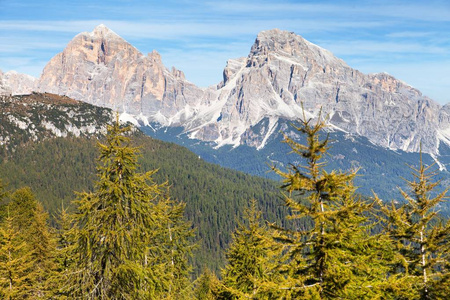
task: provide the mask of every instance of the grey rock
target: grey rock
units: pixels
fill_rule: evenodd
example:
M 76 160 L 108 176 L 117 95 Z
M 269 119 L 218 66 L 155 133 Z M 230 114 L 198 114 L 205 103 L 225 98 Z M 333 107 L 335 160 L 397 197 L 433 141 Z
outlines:
M 29 75 L 16 72 L 17 71 L 10 71 L 3 73 L 0 69 L 0 95 L 20 95 L 31 94 L 35 89 L 37 79 Z
M 46 65 L 38 84 L 38 91 L 64 95 L 96 105 L 111 108 L 120 112 L 125 112 L 136 115 L 142 115 L 167 125 L 171 124 L 171 117 L 195 102 L 202 97 L 203 91 L 185 79 L 184 74 L 174 68 L 170 71 L 164 67 L 159 54 L 155 51 L 145 56 L 134 47 L 104 25 L 98 25 L 92 33 L 85 32 L 78 35 L 68 44 L 64 51 L 58 54 Z
M 303 106 L 306 118 L 318 118 L 320 111 L 322 117 L 327 119 L 333 129 L 364 136 L 374 143 L 389 148 L 410 151 L 419 151 L 421 143 L 424 152 L 437 153 L 439 141 L 449 142 L 449 108 L 441 112 L 441 106 L 405 83 L 385 73 L 367 75 L 349 67 L 344 61 L 335 57 L 332 53 L 313 44 L 293 33 L 276 29 L 260 32 L 247 59 L 230 60 L 224 72 L 224 81 L 219 87 L 217 102 L 224 101 L 216 114 L 221 116 L 216 126 L 221 138 L 214 140 L 218 143 L 248 144 L 252 146 L 263 147 L 264 139 L 279 118 L 296 120 L 303 117 Z M 255 141 L 255 134 L 250 138 L 247 130 L 267 116 L 272 119 L 265 132 L 259 135 L 259 141 Z M 207 124 L 206 129 L 196 127 L 191 136 L 206 138 L 202 131 L 210 131 L 212 118 L 203 121 Z M 211 135 L 211 140 L 216 136 Z

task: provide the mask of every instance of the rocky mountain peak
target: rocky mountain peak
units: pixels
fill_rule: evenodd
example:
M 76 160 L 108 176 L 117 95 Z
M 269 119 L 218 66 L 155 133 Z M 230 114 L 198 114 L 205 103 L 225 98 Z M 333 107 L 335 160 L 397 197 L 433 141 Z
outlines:
M 328 116 L 331 128 L 353 134 L 365 136 L 375 144 L 389 148 L 410 151 L 419 151 L 421 143 L 425 152 L 438 153 L 440 140 L 450 145 L 450 128 L 438 120 L 440 106 L 414 88 L 386 73 L 372 74 L 366 75 L 352 68 L 328 51 L 291 32 L 274 29 L 259 33 L 247 58 L 241 59 L 229 60 L 223 74 L 225 80 L 219 85 L 218 102 L 220 106 L 214 114 L 209 113 L 210 119 L 204 121 L 206 126 L 193 129 L 191 136 L 221 144 L 246 144 L 262 148 L 276 128 L 279 119 L 289 119 L 294 120 L 302 117 L 305 108 L 307 118 L 316 118 L 321 110 L 323 115 Z M 268 120 L 262 130 L 259 125 L 264 119 Z M 440 119 L 447 120 L 447 115 L 442 112 Z M 257 132 L 253 132 L 254 128 L 259 128 Z
M 120 36 L 103 24 L 101 24 L 94 28 L 94 30 L 90 33 L 93 35 L 97 37 L 107 37 L 107 36 L 115 38 L 121 38 Z
M 166 122 L 176 112 L 183 109 L 186 104 L 191 104 L 202 98 L 203 90 L 186 81 L 182 72 L 177 70 L 171 72 L 163 65 L 160 54 L 154 51 L 145 56 L 125 40 L 104 25 L 99 25 L 91 32 L 85 32 L 76 36 L 61 53 L 57 54 L 45 67 L 38 84 L 38 91 L 64 95 L 93 104 L 110 108 L 122 112 L 144 116 Z
M 306 40 L 302 37 L 292 32 L 279 30 L 280 29 L 273 29 L 271 30 L 263 31 L 258 34 L 254 44 L 251 49 L 249 56 L 249 58 L 259 58 L 259 62 L 263 60 L 268 61 L 273 58 L 284 57 L 303 60 L 306 68 L 315 63 L 319 65 L 323 68 L 328 65 L 338 65 L 347 66 L 344 61 L 341 60 L 334 56 L 331 52 L 316 45 Z
M 417 152 L 422 143 L 424 152 L 438 153 L 440 141 L 450 145 L 449 113 L 445 110 L 440 114 L 440 106 L 410 86 L 385 73 L 366 75 L 352 68 L 328 51 L 291 32 L 274 29 L 259 33 L 247 57 L 229 60 L 223 74 L 224 80 L 214 88 L 202 89 L 187 81 L 182 72 L 174 68 L 170 70 L 163 65 L 160 54 L 154 51 L 145 56 L 135 48 L 104 25 L 100 25 L 89 33 L 83 33 L 75 37 L 62 52 L 55 56 L 47 65 L 39 81 L 39 91 L 63 95 L 137 116 L 145 122 L 157 122 L 165 126 L 182 126 L 190 137 L 215 143 L 219 146 L 226 144 L 238 145 L 245 144 L 262 148 L 276 129 L 280 119 L 296 120 L 303 117 L 315 118 L 321 110 L 323 116 L 327 116 L 332 129 L 364 136 L 375 144 L 394 149 Z

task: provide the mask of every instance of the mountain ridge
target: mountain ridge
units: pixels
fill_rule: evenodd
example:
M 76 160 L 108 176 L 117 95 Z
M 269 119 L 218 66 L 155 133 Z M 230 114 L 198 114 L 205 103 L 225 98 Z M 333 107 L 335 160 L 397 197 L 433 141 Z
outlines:
M 326 117 L 332 129 L 363 136 L 376 144 L 388 148 L 416 152 L 422 147 L 423 151 L 439 156 L 439 143 L 450 145 L 450 115 L 447 109 L 425 96 L 418 90 L 386 73 L 364 74 L 350 67 L 341 59 L 324 49 L 291 32 L 275 29 L 259 32 L 247 58 L 229 59 L 223 73 L 224 79 L 214 87 L 200 88 L 186 80 L 182 72 L 174 68 L 170 70 L 163 65 L 160 55 L 155 51 L 145 56 L 134 47 L 104 25 L 99 25 L 91 32 L 83 32 L 74 37 L 63 51 L 50 60 L 39 79 L 36 89 L 41 92 L 49 92 L 64 95 L 96 105 L 107 107 L 132 115 L 137 123 L 146 125 L 154 121 L 162 126 L 182 126 L 190 138 L 214 143 L 216 148 L 229 144 L 235 147 L 243 144 L 262 149 L 280 119 L 294 120 L 304 117 L 309 118 Z M 268 126 L 256 135 L 251 128 L 265 118 L 269 118 Z

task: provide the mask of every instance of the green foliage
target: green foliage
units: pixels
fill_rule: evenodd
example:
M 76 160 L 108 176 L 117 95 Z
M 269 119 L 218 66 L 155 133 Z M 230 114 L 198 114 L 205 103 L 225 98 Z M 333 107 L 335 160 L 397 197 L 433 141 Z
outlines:
M 50 279 L 54 285 L 53 288 L 54 296 L 60 299 L 67 299 L 70 295 L 70 274 L 74 267 L 74 254 L 75 229 L 73 225 L 73 217 L 63 205 L 58 212 L 57 219 L 57 226 L 55 234 L 56 246 L 54 258 L 56 271 Z
M 21 240 L 25 242 L 25 248 L 26 254 L 30 256 L 30 262 L 32 266 L 32 271 L 27 275 L 30 282 L 30 288 L 27 292 L 29 296 L 36 299 L 41 298 L 48 298 L 51 292 L 51 283 L 47 279 L 51 276 L 54 271 L 54 265 L 53 258 L 55 246 L 50 227 L 47 225 L 48 216 L 43 207 L 37 200 L 29 188 L 22 188 L 15 191 L 11 196 L 11 202 L 9 205 L 11 211 L 11 215 L 14 222 L 14 226 Z
M 4 299 L 16 299 L 25 298 L 31 288 L 31 283 L 30 276 L 33 271 L 33 266 L 31 258 L 31 255 L 25 242 L 20 236 L 13 225 L 14 221 L 12 217 L 9 214 L 3 221 L 0 228 L 0 289 L 0 296 Z
M 319 133 L 326 125 L 320 120 L 312 126 L 310 120 L 305 120 L 300 127 L 294 128 L 306 136 L 306 145 L 300 144 L 285 135 L 285 142 L 291 147 L 292 151 L 305 161 L 305 165 L 291 165 L 288 172 L 283 172 L 275 167 L 271 168 L 283 178 L 284 200 L 291 213 L 288 218 L 292 220 L 309 220 L 311 226 L 299 227 L 293 230 L 277 227 L 278 233 L 274 238 L 287 247 L 285 262 L 281 265 L 287 279 L 278 287 L 286 290 L 286 297 L 306 299 L 322 299 L 343 298 L 347 299 L 366 298 L 372 299 L 380 292 L 375 288 L 382 282 L 384 273 L 370 264 L 379 257 L 375 250 L 367 251 L 375 240 L 369 236 L 369 229 L 364 226 L 367 222 L 366 213 L 371 207 L 354 195 L 354 187 L 352 182 L 357 172 L 328 172 L 324 170 L 325 163 L 321 161 L 328 149 L 328 137 L 320 141 Z M 306 197 L 308 201 L 304 202 L 301 197 Z
M 109 126 L 105 144 L 99 144 L 101 152 L 98 162 L 97 173 L 98 179 L 92 192 L 79 193 L 76 203 L 75 222 L 76 228 L 73 254 L 75 261 L 71 279 L 72 286 L 71 295 L 88 299 L 141 299 L 178 298 L 186 287 L 188 274 L 187 257 L 190 245 L 187 239 L 191 232 L 182 219 L 184 205 L 174 205 L 166 196 L 162 185 L 156 184 L 151 177 L 156 172 L 136 173 L 138 150 L 130 145 L 130 138 L 125 135 L 130 128 L 121 128 L 117 121 L 113 126 Z
M 49 298 L 52 292 L 52 283 L 49 279 L 54 273 L 54 264 L 53 260 L 54 250 L 54 244 L 51 230 L 47 223 L 47 215 L 29 188 L 22 188 L 11 194 L 9 203 L 3 207 L 5 214 L 0 229 L 1 235 L 0 262 L 1 284 L 2 288 L 1 292 L 6 298 L 17 299 L 15 298 L 45 299 Z
M 221 287 L 219 280 L 214 273 L 209 270 L 210 269 L 205 269 L 197 279 L 194 283 L 194 298 L 198 300 L 214 300 L 218 298 L 219 290 Z
M 412 168 L 415 179 L 407 182 L 410 188 L 410 193 L 400 190 L 406 203 L 398 207 L 393 201 L 390 206 L 383 204 L 380 199 L 376 197 L 385 216 L 386 232 L 392 240 L 398 257 L 391 265 L 392 281 L 396 283 L 391 289 L 396 299 L 445 299 L 450 294 L 450 275 L 449 271 L 450 247 L 448 242 L 450 237 L 450 222 L 448 221 L 444 224 L 438 215 L 437 206 L 445 200 L 447 189 L 432 197 L 433 189 L 440 183 L 431 181 L 436 173 L 429 170 L 433 165 L 426 167 L 420 160 L 419 168 Z
M 247 224 L 239 223 L 237 228 L 233 235 L 233 241 L 226 254 L 228 262 L 227 266 L 222 270 L 223 286 L 221 294 L 221 298 L 232 299 L 274 299 L 279 294 L 276 287 L 282 278 L 277 269 L 277 265 L 281 257 L 281 247 L 275 243 L 270 233 L 269 228 L 261 223 L 261 213 L 257 208 L 257 203 L 253 198 L 250 208 L 246 209 L 244 213 L 244 219 Z
M 435 174 L 420 160 L 419 168 L 413 168 L 413 180 L 407 180 L 411 193 L 400 191 L 407 204 L 384 205 L 377 196 L 375 204 L 357 197 L 353 183 L 357 171 L 344 172 L 333 170 L 342 158 L 338 154 L 330 169 L 323 161 L 329 150 L 330 140 L 318 138 L 325 125 L 320 119 L 317 123 L 304 119 L 295 129 L 306 137 L 299 143 L 297 132 L 285 135 L 285 143 L 297 157 L 287 170 L 272 168 L 282 178 L 284 207 L 277 204 L 276 185 L 270 181 L 227 170 L 204 162 L 197 156 L 183 148 L 151 139 L 136 131 L 132 133 L 115 123 L 98 145 L 101 153 L 95 165 L 97 136 L 57 138 L 32 144 L 31 128 L 21 129 L 12 122 L 0 121 L 0 129 L 12 135 L 7 146 L 0 149 L 0 178 L 7 179 L 14 192 L 9 196 L 0 182 L 0 297 L 7 299 L 246 299 L 446 299 L 450 293 L 449 246 L 450 222 L 444 222 L 437 212 L 444 204 L 446 191 L 435 193 L 439 183 L 430 181 Z M 94 123 L 96 113 L 101 115 L 99 126 L 108 119 L 110 112 L 53 95 L 19 97 L 26 105 L 17 100 L 2 103 L 3 110 L 14 119 L 40 124 L 48 119 L 60 130 L 71 124 L 80 125 L 88 119 Z M 208 268 L 192 283 L 192 261 L 197 275 L 206 266 L 217 272 L 227 257 L 228 264 L 222 269 L 222 282 Z M 38 126 L 35 133 L 38 139 L 52 138 L 52 133 Z M 53 214 L 61 207 L 50 229 L 43 205 Z M 254 153 L 246 149 L 246 166 L 258 171 L 263 167 L 252 165 L 250 158 Z M 388 161 L 378 165 L 379 157 L 371 157 L 379 169 L 390 168 Z M 201 244 L 196 252 L 194 245 L 194 226 Z M 223 147 L 215 155 L 232 155 L 229 148 Z M 70 207 L 74 189 L 79 191 L 75 205 Z M 378 205 L 383 216 L 376 222 L 373 215 L 379 215 Z M 25 185 L 29 185 L 36 190 L 36 196 Z M 246 211 L 248 199 L 254 199 Z M 43 104 L 33 97 L 44 98 Z M 379 233 L 380 223 L 386 230 Z M 62 102 L 54 106 L 55 98 Z M 71 114 L 80 114 L 72 120 Z
M 282 224 L 287 211 L 275 200 L 279 197 L 278 184 L 273 181 L 255 177 L 207 163 L 191 152 L 182 147 L 152 139 L 140 133 L 130 136 L 132 144 L 140 146 L 141 155 L 138 159 L 138 172 L 144 172 L 155 169 L 160 170 L 152 176 L 156 182 L 168 181 L 172 198 L 182 200 L 185 204 L 184 215 L 196 229 L 200 246 L 194 253 L 193 260 L 194 272 L 197 276 L 205 266 L 217 272 L 224 265 L 225 257 L 223 249 L 227 247 L 231 240 L 231 233 L 236 226 L 236 217 L 240 219 L 249 199 L 256 198 L 263 213 L 263 218 L 271 222 Z M 10 189 L 17 189 L 24 185 L 30 186 L 52 216 L 61 208 L 61 202 L 70 212 L 74 209 L 70 202 L 74 197 L 74 191 L 93 191 L 96 175 L 95 162 L 97 154 L 96 139 L 67 137 L 48 140 L 17 149 L 13 156 L 6 158 L 0 158 L 0 177 L 9 183 Z M 51 219 L 52 224 L 56 226 L 56 219 Z

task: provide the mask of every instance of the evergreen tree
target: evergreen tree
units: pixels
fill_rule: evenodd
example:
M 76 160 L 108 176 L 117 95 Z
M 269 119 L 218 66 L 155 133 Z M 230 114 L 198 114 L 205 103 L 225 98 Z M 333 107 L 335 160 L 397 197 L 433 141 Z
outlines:
M 184 257 L 185 250 L 176 247 L 183 244 L 181 236 L 186 233 L 181 217 L 184 206 L 171 205 L 170 201 L 163 198 L 166 184 L 158 185 L 153 181 L 152 176 L 156 171 L 152 171 L 142 174 L 136 172 L 138 150 L 130 145 L 130 139 L 126 135 L 130 128 L 122 128 L 118 122 L 109 127 L 105 144 L 99 144 L 101 152 L 97 170 L 98 179 L 93 192 L 79 194 L 75 216 L 76 228 L 76 237 L 74 249 L 76 266 L 72 280 L 72 294 L 87 299 L 158 299 L 167 297 L 173 293 L 176 295 L 181 289 L 180 280 L 188 271 L 188 267 L 179 263 Z M 172 245 L 167 243 L 172 237 Z M 174 241 L 177 237 L 181 240 Z
M 252 199 L 250 208 L 246 209 L 244 213 L 244 219 L 247 224 L 239 223 L 237 228 L 233 235 L 233 241 L 226 254 L 228 263 L 222 271 L 222 282 L 224 287 L 221 294 L 222 298 L 231 299 L 273 299 L 280 295 L 275 285 L 282 279 L 276 267 L 281 254 L 281 249 L 274 241 L 267 227 L 261 224 L 261 213 L 257 208 L 256 200 Z
M 30 290 L 27 292 L 29 297 L 34 299 L 43 298 L 48 298 L 51 293 L 51 282 L 48 280 L 53 276 L 54 268 L 53 256 L 55 247 L 53 238 L 50 228 L 47 223 L 48 216 L 41 204 L 37 201 L 32 192 L 29 188 L 25 187 L 17 190 L 11 196 L 11 202 L 10 206 L 14 229 L 18 232 L 20 239 L 25 242 L 26 255 L 29 255 L 30 262 L 32 265 L 32 271 L 27 275 L 30 282 Z
M 51 280 L 53 284 L 54 297 L 61 299 L 65 299 L 69 297 L 68 289 L 69 277 L 70 272 L 73 267 L 74 245 L 73 243 L 74 239 L 74 232 L 72 216 L 69 213 L 67 209 L 62 206 L 58 213 L 57 219 L 56 240 L 55 260 L 56 270 L 54 276 Z
M 4 220 L 0 228 L 0 288 L 1 286 L 0 296 L 4 299 L 24 299 L 29 298 L 29 292 L 31 289 L 31 283 L 30 276 L 32 272 L 32 264 L 31 255 L 26 244 L 15 229 L 13 225 L 14 221 L 12 217 L 9 214 L 9 208 L 8 210 L 8 215 Z
M 450 292 L 450 274 L 449 270 L 450 248 L 449 242 L 450 234 L 450 222 L 448 221 L 444 224 L 438 214 L 437 206 L 446 198 L 447 189 L 433 196 L 433 189 L 440 183 L 432 181 L 433 176 L 437 173 L 429 170 L 433 165 L 426 167 L 420 158 L 419 168 L 411 167 L 414 180 L 406 181 L 410 189 L 410 194 L 401 189 L 401 193 L 405 200 L 405 204 L 399 206 L 393 201 L 390 205 L 386 205 L 376 196 L 382 211 L 385 215 L 386 232 L 392 240 L 394 246 L 400 258 L 391 264 L 392 281 L 396 283 L 390 290 L 396 299 L 447 299 Z
M 212 300 L 219 299 L 219 290 L 221 290 L 221 284 L 219 280 L 214 273 L 209 270 L 210 269 L 205 269 L 202 273 L 197 279 L 194 283 L 195 288 L 194 289 L 194 295 L 195 299 L 200 300 Z
M 357 172 L 325 172 L 325 164 L 322 160 L 328 149 L 328 137 L 320 141 L 319 132 L 325 128 L 325 124 L 319 115 L 317 123 L 312 125 L 312 120 L 304 117 L 301 126 L 295 128 L 306 137 L 306 145 L 299 144 L 285 135 L 285 141 L 291 148 L 293 153 L 297 154 L 306 164 L 290 165 L 287 173 L 275 167 L 271 168 L 283 178 L 284 200 L 291 213 L 288 219 L 306 221 L 310 225 L 293 229 L 277 228 L 279 232 L 275 238 L 287 247 L 285 262 L 282 266 L 287 281 L 280 283 L 280 289 L 285 291 L 285 298 L 306 299 L 331 299 L 335 298 L 354 299 L 376 299 L 384 278 L 382 263 L 377 263 L 383 254 L 377 250 L 382 244 L 374 248 L 370 245 L 379 243 L 374 237 L 370 237 L 366 225 L 368 220 L 365 214 L 371 207 L 354 195 L 355 189 L 352 182 Z

